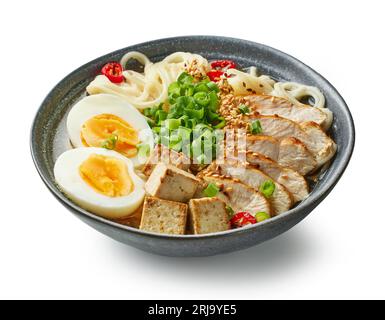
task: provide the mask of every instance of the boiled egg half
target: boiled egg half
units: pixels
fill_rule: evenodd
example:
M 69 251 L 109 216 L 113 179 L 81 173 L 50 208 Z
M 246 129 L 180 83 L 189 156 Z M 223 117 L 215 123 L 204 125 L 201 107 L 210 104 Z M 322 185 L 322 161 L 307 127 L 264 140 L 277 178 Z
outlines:
M 135 174 L 133 165 L 131 160 L 116 151 L 110 150 L 104 148 L 86 147 L 83 147 L 69 150 L 60 155 L 55 163 L 54 170 L 54 175 L 57 183 L 69 198 L 83 208 L 103 217 L 113 219 L 126 217 L 133 213 L 142 204 L 145 193 L 143 180 Z
M 145 118 L 138 110 L 125 100 L 115 95 L 109 94 L 98 94 L 85 97 L 74 105 L 70 111 L 67 118 L 67 130 L 72 144 L 75 148 L 80 147 L 101 147 L 118 152 L 131 160 L 135 167 L 144 163 L 153 148 L 154 142 L 152 132 Z

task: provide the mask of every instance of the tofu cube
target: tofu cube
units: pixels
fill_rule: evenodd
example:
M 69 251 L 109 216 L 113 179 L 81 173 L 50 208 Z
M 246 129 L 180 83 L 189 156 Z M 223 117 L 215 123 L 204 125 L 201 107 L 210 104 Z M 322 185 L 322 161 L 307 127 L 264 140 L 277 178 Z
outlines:
M 155 147 L 151 155 L 145 165 L 142 171 L 146 176 L 150 176 L 153 170 L 158 163 L 170 164 L 175 166 L 180 169 L 186 171 L 189 169 L 191 161 L 189 157 L 187 157 L 184 153 L 178 152 L 159 144 L 155 146 Z
M 188 219 L 189 227 L 190 231 L 194 234 L 203 234 L 224 231 L 230 229 L 230 224 L 228 214 L 226 208 L 226 204 L 222 201 L 216 197 L 209 198 L 194 199 L 189 200 L 189 212 Z
M 146 197 L 144 202 L 142 216 L 139 229 L 159 233 L 181 235 L 185 233 L 188 207 L 187 204 L 183 203 L 165 200 L 153 197 Z
M 182 202 L 186 202 L 193 197 L 198 185 L 199 181 L 195 176 L 176 167 L 171 165 L 167 165 L 162 163 L 158 163 L 151 174 L 145 185 L 145 189 L 148 194 L 152 196 L 167 200 Z

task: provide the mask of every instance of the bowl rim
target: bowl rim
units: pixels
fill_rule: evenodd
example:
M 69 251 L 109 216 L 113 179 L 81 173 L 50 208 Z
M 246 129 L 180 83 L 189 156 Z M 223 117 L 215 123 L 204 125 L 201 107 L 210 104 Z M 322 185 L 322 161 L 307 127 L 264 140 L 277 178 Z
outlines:
M 325 78 L 316 71 L 301 61 L 291 55 L 267 45 L 252 41 L 230 37 L 210 35 L 188 35 L 186 36 L 170 37 L 153 40 L 131 45 L 127 47 L 105 54 L 84 64 L 77 68 L 59 81 L 50 91 L 43 100 L 35 114 L 30 131 L 30 137 L 29 142 L 31 155 L 35 166 L 41 179 L 53 195 L 66 207 L 76 213 L 96 221 L 124 231 L 132 232 L 142 236 L 160 239 L 174 239 L 193 240 L 222 237 L 249 232 L 256 231 L 263 226 L 275 224 L 278 221 L 282 221 L 302 211 L 307 207 L 312 207 L 313 204 L 317 204 L 323 199 L 323 195 L 327 194 L 334 188 L 346 169 L 350 161 L 354 149 L 355 141 L 355 127 L 353 118 L 349 109 L 345 101 L 334 86 Z M 145 231 L 104 218 L 82 208 L 73 202 L 62 193 L 56 183 L 44 174 L 42 169 L 42 165 L 37 158 L 38 153 L 34 144 L 36 128 L 39 115 L 44 106 L 51 96 L 55 93 L 62 83 L 69 79 L 75 74 L 93 63 L 110 55 L 124 51 L 129 50 L 133 47 L 146 46 L 156 46 L 168 41 L 188 41 L 192 39 L 224 41 L 231 41 L 265 49 L 287 60 L 304 68 L 314 76 L 323 82 L 339 101 L 338 105 L 343 112 L 347 125 L 347 134 L 348 138 L 345 152 L 341 155 L 341 159 L 332 176 L 325 180 L 324 185 L 314 192 L 311 192 L 307 198 L 299 203 L 297 206 L 281 214 L 259 223 L 240 228 L 233 229 L 214 233 L 194 235 L 175 235 L 158 233 Z

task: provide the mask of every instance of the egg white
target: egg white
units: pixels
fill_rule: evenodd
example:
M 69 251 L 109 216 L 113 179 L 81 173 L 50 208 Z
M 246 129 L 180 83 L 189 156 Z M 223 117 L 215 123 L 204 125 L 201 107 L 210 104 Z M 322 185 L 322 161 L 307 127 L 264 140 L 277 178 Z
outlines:
M 138 132 L 140 143 L 145 143 L 149 145 L 151 150 L 153 149 L 154 141 L 152 132 L 145 118 L 138 110 L 125 100 L 115 95 L 109 94 L 97 94 L 95 95 L 87 96 L 75 104 L 70 111 L 67 118 L 67 129 L 72 145 L 77 148 L 80 147 L 84 147 L 81 137 L 81 132 L 83 124 L 88 120 L 100 114 L 109 114 L 114 115 L 124 120 Z M 129 158 L 133 163 L 134 167 L 136 167 L 146 162 L 147 157 L 141 157 L 137 156 Z
M 55 163 L 54 170 L 54 175 L 57 183 L 68 197 L 77 204 L 83 208 L 102 217 L 114 219 L 119 218 L 126 217 L 133 213 L 142 203 L 145 195 L 144 186 L 144 181 L 135 174 L 132 162 L 126 157 L 115 151 L 102 148 L 88 147 L 83 147 L 69 150 L 60 155 Z M 123 161 L 126 164 L 129 175 L 133 183 L 133 191 L 129 194 L 125 196 L 115 197 L 109 197 L 97 192 L 88 184 L 84 181 L 80 174 L 79 169 L 80 165 L 92 154 L 96 154 L 116 158 Z

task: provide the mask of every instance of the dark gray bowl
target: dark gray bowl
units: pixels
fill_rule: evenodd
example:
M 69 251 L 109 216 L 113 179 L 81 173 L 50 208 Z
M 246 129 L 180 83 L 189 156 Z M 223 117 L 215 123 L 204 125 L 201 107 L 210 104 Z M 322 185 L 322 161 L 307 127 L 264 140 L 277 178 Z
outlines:
M 34 120 L 31 133 L 31 150 L 33 159 L 41 178 L 55 197 L 79 218 L 97 230 L 119 241 L 149 252 L 172 256 L 208 256 L 242 249 L 255 245 L 272 238 L 286 231 L 303 219 L 325 198 L 337 183 L 347 166 L 353 151 L 355 135 L 352 117 L 346 104 L 333 86 L 319 74 L 295 58 L 272 48 L 259 44 L 238 39 L 210 36 L 188 36 L 158 40 L 132 46 L 110 53 L 84 65 L 65 77 L 47 96 L 40 107 Z M 143 52 L 155 62 L 176 51 L 186 51 L 200 54 L 209 59 L 227 58 L 235 60 L 241 67 L 246 67 L 256 65 L 260 71 L 280 80 L 292 81 L 317 86 L 325 95 L 328 106 L 334 113 L 334 121 L 330 132 L 338 147 L 338 151 L 329 169 L 315 186 L 308 198 L 293 209 L 279 216 L 250 227 L 212 234 L 196 236 L 173 236 L 150 233 L 109 221 L 84 210 L 66 198 L 56 185 L 53 174 L 54 163 L 59 154 L 70 147 L 65 129 L 66 114 L 74 103 L 84 95 L 86 86 L 106 62 L 119 59 L 125 52 L 133 50 Z

